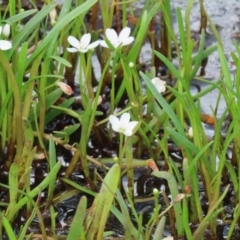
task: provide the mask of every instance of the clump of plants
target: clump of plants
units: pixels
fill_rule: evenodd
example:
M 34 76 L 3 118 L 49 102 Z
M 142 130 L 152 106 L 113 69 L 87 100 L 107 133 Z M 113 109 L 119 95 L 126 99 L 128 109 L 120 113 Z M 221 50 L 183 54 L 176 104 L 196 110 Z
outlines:
M 10 239 L 111 239 L 115 236 L 124 239 L 205 239 L 217 239 L 217 228 L 220 221 L 229 228 L 226 237 L 231 240 L 239 219 L 239 169 L 240 149 L 239 80 L 239 45 L 235 43 L 236 51 L 230 55 L 237 68 L 235 75 L 230 75 L 221 40 L 203 5 L 203 0 L 199 0 L 201 13 L 201 22 L 198 41 L 192 39 L 190 16 L 193 0 L 188 0 L 185 15 L 177 8 L 178 34 L 174 33 L 172 26 L 171 1 L 146 1 L 141 13 L 135 13 L 133 8 L 135 1 L 78 0 L 74 1 L 46 1 L 39 7 L 38 1 L 31 1 L 30 9 L 22 8 L 22 1 L 10 0 L 7 5 L 1 5 L 0 50 L 0 176 L 0 236 Z M 200 98 L 215 89 L 219 89 L 219 98 L 224 98 L 228 106 L 220 118 L 216 117 L 217 105 L 210 116 L 201 112 Z M 213 51 L 218 51 L 221 67 L 221 77 L 215 81 L 207 81 L 202 74 L 205 61 Z M 147 196 L 141 195 L 134 185 L 139 168 L 144 170 L 146 178 L 162 184 L 150 185 Z M 61 215 L 59 205 L 77 196 L 79 201 L 73 207 L 74 211 L 69 219 Z M 151 65 L 146 65 L 139 60 L 142 45 L 150 44 L 152 51 Z M 194 95 L 190 90 L 192 79 L 209 83 L 208 87 Z M 205 32 L 208 21 L 218 44 L 206 47 Z M 151 203 L 151 211 L 145 221 L 144 211 L 137 211 L 137 203 Z M 231 198 L 233 209 L 231 217 L 227 216 L 224 206 L 227 197 Z M 203 122 L 212 125 L 215 134 L 209 139 L 206 135 Z M 116 229 L 107 226 L 113 220 L 121 225 L 121 233 L 116 233 Z M 230 119 L 225 135 L 220 131 L 226 119 Z M 80 172 L 84 178 L 83 185 L 73 179 Z M 180 160 L 180 166 L 175 161 L 176 154 Z M 160 33 L 155 29 L 161 24 Z M 203 205 L 203 199 L 208 203 Z M 127 186 L 123 187 L 124 180 Z M 97 65 L 100 73 L 96 71 Z

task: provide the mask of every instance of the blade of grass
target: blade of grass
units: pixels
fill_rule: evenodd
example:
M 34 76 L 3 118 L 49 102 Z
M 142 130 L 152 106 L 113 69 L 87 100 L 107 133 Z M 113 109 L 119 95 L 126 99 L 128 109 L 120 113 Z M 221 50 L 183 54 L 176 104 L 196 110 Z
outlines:
M 85 240 L 85 230 L 83 229 L 85 216 L 86 214 L 87 203 L 87 199 L 84 195 L 79 202 L 73 219 L 69 231 L 68 235 L 66 239 L 67 240 L 79 239 L 80 236 L 81 238 L 81 240 Z

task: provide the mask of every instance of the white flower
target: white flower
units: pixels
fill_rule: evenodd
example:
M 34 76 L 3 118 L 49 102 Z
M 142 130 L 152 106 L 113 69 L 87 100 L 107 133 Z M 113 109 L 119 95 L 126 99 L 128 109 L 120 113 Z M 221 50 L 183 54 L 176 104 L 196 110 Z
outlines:
M 151 81 L 152 83 L 155 87 L 159 93 L 162 93 L 166 91 L 166 82 L 157 77 L 153 78 Z
M 106 36 L 107 38 L 114 48 L 116 48 L 121 45 L 121 46 L 125 46 L 130 44 L 134 41 L 134 37 L 131 36 L 129 37 L 131 30 L 129 27 L 124 27 L 118 36 L 115 30 L 107 28 L 106 31 Z M 101 40 L 100 41 L 100 45 L 107 48 L 109 47 L 106 42 L 107 41 Z
M 90 49 L 92 49 L 98 46 L 99 45 L 99 41 L 96 41 L 90 44 L 91 38 L 91 36 L 89 32 L 88 34 L 84 34 L 80 40 L 80 41 L 75 38 L 76 37 L 71 36 L 67 37 L 69 38 L 67 39 L 71 46 L 72 44 L 73 48 L 68 48 L 66 49 L 70 52 L 80 52 L 85 53 Z
M 0 49 L 3 50 L 8 50 L 12 48 L 12 43 L 10 41 L 4 40 L 0 40 Z
M 136 126 L 138 123 L 138 121 L 131 121 L 130 123 L 130 114 L 128 113 L 123 113 L 120 119 L 113 115 L 111 115 L 109 116 L 109 120 L 112 126 L 112 129 L 117 132 L 122 133 L 126 136 L 131 136 L 133 134 L 133 130 Z
M 0 26 L 0 34 L 2 34 L 6 37 L 9 37 L 10 33 L 10 25 L 8 24 L 7 23 L 4 27 Z

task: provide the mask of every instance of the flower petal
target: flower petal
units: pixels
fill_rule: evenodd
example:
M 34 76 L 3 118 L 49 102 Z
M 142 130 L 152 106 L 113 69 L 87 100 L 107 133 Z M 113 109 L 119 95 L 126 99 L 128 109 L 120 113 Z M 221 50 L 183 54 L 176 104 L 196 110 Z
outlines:
M 138 121 L 132 121 L 131 123 L 130 121 L 124 130 L 123 134 L 127 136 L 131 136 L 133 133 L 134 128 L 135 128 L 138 123 Z
M 78 52 L 79 50 L 75 48 L 67 48 L 67 51 L 74 53 L 74 52 Z
M 118 118 L 116 116 L 112 115 L 109 116 L 109 121 L 111 124 L 112 125 L 112 129 L 117 132 L 119 132 L 120 123 Z
M 91 40 L 91 36 L 90 33 L 86 33 L 88 34 L 84 34 L 81 39 L 80 42 L 80 47 L 86 49 L 89 44 Z
M 133 130 L 136 126 L 138 123 L 138 121 L 131 121 L 128 125 L 128 127 L 126 127 Z
M 86 53 L 88 50 L 88 48 L 81 48 L 80 47 L 79 52 L 84 53 Z
M 3 50 L 8 50 L 12 48 L 12 43 L 10 41 L 4 40 L 0 40 L 0 49 Z
M 80 46 L 80 44 L 79 40 L 78 40 L 74 37 L 73 36 L 69 36 L 67 39 L 70 45 L 71 45 L 77 49 L 79 50 Z
M 131 130 L 127 129 L 126 128 L 123 132 L 124 135 L 130 137 L 128 136 L 132 136 L 133 132 Z
M 128 113 L 123 113 L 120 118 L 120 122 L 121 128 L 127 128 L 129 124 L 130 120 L 130 114 Z
M 107 28 L 106 31 L 106 36 L 113 45 L 114 45 L 114 43 L 118 42 L 118 38 L 119 39 L 117 34 L 115 30 L 113 29 Z
M 134 37 L 130 37 L 126 39 L 124 39 L 126 40 L 122 42 L 122 46 L 125 46 L 130 44 L 134 41 Z
M 102 47 L 109 48 L 109 46 L 107 44 L 104 40 L 99 40 L 99 42 Z
M 91 49 L 96 48 L 99 44 L 99 40 L 96 41 L 88 45 L 87 49 Z
M 123 42 L 129 37 L 131 30 L 129 27 L 124 27 L 126 28 L 123 28 L 119 35 L 119 41 L 122 42 Z
M 151 81 L 159 93 L 162 93 L 166 91 L 166 82 L 157 77 L 156 77 L 151 80 Z

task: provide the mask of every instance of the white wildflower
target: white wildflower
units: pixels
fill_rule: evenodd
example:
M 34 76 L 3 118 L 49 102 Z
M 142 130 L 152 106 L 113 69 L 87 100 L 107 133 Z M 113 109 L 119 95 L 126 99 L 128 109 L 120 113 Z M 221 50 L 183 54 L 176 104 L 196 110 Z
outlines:
M 88 34 L 84 34 L 80 40 L 80 41 L 75 38 L 76 37 L 71 36 L 67 37 L 69 38 L 67 39 L 71 46 L 72 44 L 73 48 L 68 48 L 66 49 L 70 52 L 79 52 L 86 53 L 87 51 L 96 47 L 99 45 L 99 41 L 96 41 L 90 44 L 91 38 L 91 37 L 90 33 L 86 33 Z
M 130 36 L 129 37 L 131 30 L 129 27 L 124 27 L 126 28 L 123 28 L 118 37 L 117 32 L 113 29 L 107 28 L 106 31 L 106 36 L 109 41 L 114 48 L 117 48 L 119 46 L 125 46 L 130 44 L 134 41 L 134 37 Z M 105 40 L 100 40 L 100 45 L 107 48 L 109 47 L 106 42 Z
M 112 126 L 112 129 L 117 132 L 122 133 L 126 136 L 131 136 L 133 133 L 134 128 L 135 128 L 138 123 L 138 121 L 130 121 L 130 114 L 128 113 L 123 113 L 120 119 L 113 115 L 111 115 L 109 116 L 109 120 Z

